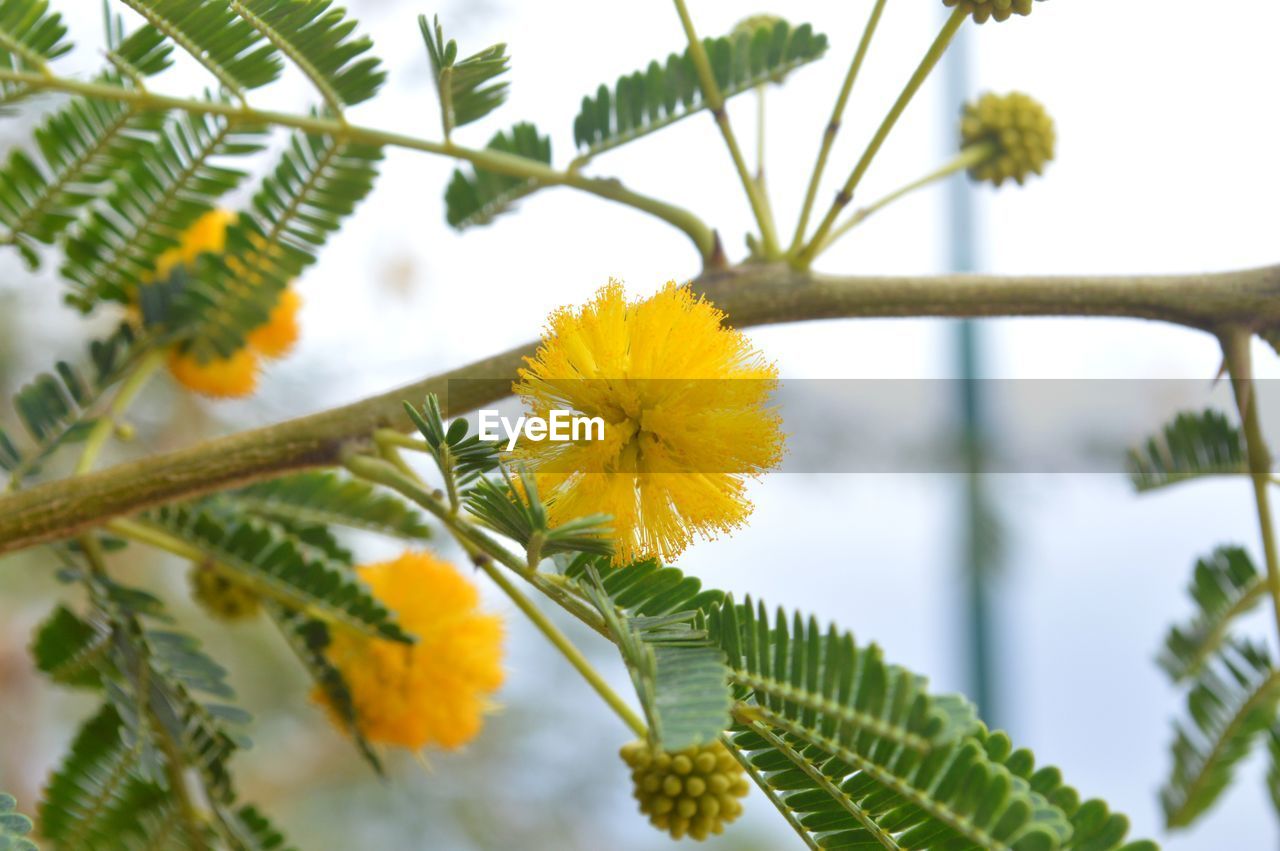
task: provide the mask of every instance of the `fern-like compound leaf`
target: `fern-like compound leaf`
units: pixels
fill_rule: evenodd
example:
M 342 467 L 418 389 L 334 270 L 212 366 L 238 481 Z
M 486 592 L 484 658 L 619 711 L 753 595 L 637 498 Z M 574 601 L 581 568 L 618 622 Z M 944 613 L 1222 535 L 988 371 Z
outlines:
M 929 695 L 920 677 L 885 663 L 876 647 L 858 647 L 847 633 L 820 629 L 814 620 L 780 612 L 772 619 L 764 606 L 726 600 L 709 610 L 709 632 L 725 647 L 741 699 L 734 713 L 738 723 L 726 739 L 753 776 L 807 834 L 811 847 L 836 847 L 1050 849 L 1063 847 L 1073 832 L 1069 816 L 1008 767 L 991 758 L 983 744 L 984 733 L 966 700 Z
M 169 822 L 175 815 L 165 790 L 139 773 L 139 753 L 125 743 L 122 733 L 123 723 L 114 706 L 107 702 L 83 725 L 63 761 L 48 782 L 39 814 L 42 834 L 57 847 L 102 851 L 143 847 L 143 842 L 150 834 L 148 828 Z
M 243 347 L 246 334 L 266 323 L 283 290 L 315 261 L 316 253 L 372 189 L 383 150 L 330 137 L 298 133 L 293 136 L 274 171 L 264 180 L 251 203 L 227 233 L 225 254 L 201 256 L 195 271 L 181 282 L 168 323 L 183 331 L 188 349 L 200 360 L 228 356 Z
M 26 836 L 31 832 L 33 825 L 30 819 L 17 811 L 17 800 L 11 795 L 0 791 L 0 851 L 38 851 L 37 846 Z
M 701 613 L 696 607 L 672 614 L 645 616 L 620 607 L 604 586 L 599 569 L 610 564 L 608 557 L 577 562 L 579 585 L 601 614 L 626 663 L 649 728 L 650 746 L 655 750 L 677 751 L 714 741 L 729 724 L 733 700 L 724 650 L 717 646 L 698 622 Z
M 311 677 L 317 688 L 325 694 L 328 704 L 337 714 L 361 755 L 377 774 L 383 775 L 381 760 L 363 733 L 352 695 L 341 671 L 330 663 L 324 652 L 331 640 L 328 626 L 321 621 L 315 620 L 273 602 L 268 602 L 267 608 L 273 620 Z
M 447 139 L 453 129 L 480 119 L 500 106 L 506 100 L 508 85 L 506 81 L 493 82 L 509 69 L 509 61 L 505 44 L 493 45 L 469 57 L 459 60 L 457 42 L 451 39 L 446 42 L 438 17 L 430 24 L 423 14 L 419 19 L 419 24 L 436 80 L 444 132 Z
M 513 209 L 515 202 L 539 188 L 542 184 L 528 177 L 518 177 L 474 166 L 465 172 L 461 169 L 455 170 L 445 192 L 446 220 L 454 228 L 460 230 L 491 223 L 498 215 Z M 488 141 L 487 149 L 517 156 L 549 165 L 551 161 L 551 149 L 550 136 L 540 135 L 533 123 L 521 122 L 508 131 L 499 131 Z
M 76 98 L 47 118 L 35 132 L 36 155 L 15 148 L 0 171 L 0 221 L 7 230 L 1 241 L 18 246 L 33 266 L 38 259 L 30 242 L 50 243 L 81 214 L 84 206 L 112 187 L 112 181 L 156 141 L 156 134 L 164 121 L 163 113 L 143 111 L 136 104 L 100 99 Z M 110 53 L 112 63 L 140 79 L 168 68 L 170 49 L 157 30 L 147 26 L 136 30 Z M 122 86 L 125 79 L 117 69 L 98 77 L 103 82 Z
M 1221 646 L 1234 619 L 1252 609 L 1265 596 L 1265 579 L 1246 552 L 1238 547 L 1220 547 L 1210 556 L 1197 562 L 1189 592 L 1197 607 L 1197 613 L 1187 625 L 1171 628 L 1158 662 L 1175 682 L 1197 675 L 1204 663 Z
M 153 26 L 205 67 L 227 91 L 238 94 L 270 83 L 278 77 L 284 65 L 275 47 L 257 30 L 235 13 L 225 0 L 122 0 L 125 4 L 140 14 Z
M 0 0 L 0 66 L 8 70 L 24 72 L 38 72 L 45 68 L 47 61 L 62 55 L 71 49 L 71 44 L 65 40 L 67 29 L 59 13 L 50 10 L 48 0 Z M 36 88 L 20 82 L 0 82 L 0 113 L 21 102 L 34 92 Z
M 1280 700 L 1280 674 L 1264 649 L 1250 643 L 1230 641 L 1202 669 L 1188 697 L 1188 718 L 1175 724 L 1174 763 L 1172 773 L 1160 794 L 1167 825 L 1172 828 L 1189 826 L 1210 808 L 1233 779 L 1235 768 L 1249 753 L 1259 737 L 1274 724 Z
M 110 648 L 111 630 L 104 624 L 83 619 L 64 606 L 58 606 L 53 613 L 38 629 L 31 648 L 37 668 L 57 683 L 74 687 L 101 688 L 101 676 L 98 670 Z
M 90 344 L 88 373 L 64 361 L 57 362 L 52 373 L 43 373 L 21 388 L 13 399 L 13 407 L 29 439 L 29 444 L 22 448 L 0 427 L 0 469 L 8 470 L 15 482 L 37 471 L 41 463 L 60 447 L 83 436 L 96 420 L 102 397 L 147 350 L 146 342 L 138 338 L 129 323 L 122 323 L 112 335 Z
M 337 112 L 344 106 L 362 102 L 373 96 L 387 77 L 377 58 L 366 55 L 373 45 L 367 36 L 350 37 L 357 23 L 347 16 L 344 9 L 333 7 L 332 0 L 230 0 L 230 8 L 285 55 L 304 73 L 321 94 L 330 110 Z
M 411 540 L 424 540 L 430 537 L 431 530 L 420 513 L 406 502 L 365 482 L 325 472 L 307 472 L 255 484 L 224 495 L 234 506 L 257 516 L 307 525 L 338 525 Z
M 336 623 L 381 638 L 405 642 L 413 642 L 395 623 L 390 613 L 349 576 L 329 564 L 305 558 L 293 542 L 248 519 L 228 522 L 208 511 L 182 506 L 160 508 L 146 515 L 147 521 L 206 553 L 213 560 L 215 569 L 226 572 L 228 578 L 246 585 L 265 597 L 324 621 Z
M 65 40 L 67 29 L 59 13 L 51 10 L 47 0 L 0 0 L 0 64 L 14 71 L 39 71 L 45 68 L 47 61 L 62 55 L 71 50 L 71 44 Z
M 245 173 L 222 163 L 221 158 L 235 158 L 260 151 L 266 139 L 265 128 L 233 123 L 219 116 L 182 115 L 167 121 L 156 144 L 117 180 L 116 188 L 88 218 L 69 232 L 65 247 L 66 259 L 61 272 L 76 288 L 67 300 L 86 312 L 104 299 L 126 304 L 137 298 L 139 284 L 154 281 L 157 257 L 178 243 L 184 231 L 201 215 L 213 208 L 219 198 L 240 184 Z
M 1238 428 L 1219 412 L 1207 410 L 1199 413 L 1181 413 L 1157 435 L 1129 453 L 1128 464 L 1131 480 L 1138 491 L 1147 491 L 1165 487 L 1201 477 L 1248 473 L 1248 465 L 1242 436 Z
M 621 77 L 612 90 L 602 84 L 594 96 L 584 96 L 581 109 L 574 122 L 574 140 L 585 156 L 593 156 L 662 129 L 707 107 L 689 50 L 681 54 L 671 54 L 665 63 L 651 62 L 647 68 Z M 790 71 L 821 58 L 827 48 L 827 36 L 814 33 L 809 23 L 794 28 L 780 19 L 775 24 L 703 41 L 719 89 L 726 99 L 770 82 L 779 81 Z

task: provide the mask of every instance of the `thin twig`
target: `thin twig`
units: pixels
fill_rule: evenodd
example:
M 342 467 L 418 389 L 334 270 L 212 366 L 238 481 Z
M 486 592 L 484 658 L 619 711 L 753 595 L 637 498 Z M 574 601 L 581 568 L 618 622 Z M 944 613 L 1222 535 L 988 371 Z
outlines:
M 779 253 L 777 237 L 767 202 L 760 187 L 751 174 L 729 121 L 722 94 L 718 86 L 702 41 L 698 36 L 684 0 L 673 0 L 687 38 L 690 53 L 698 78 L 703 97 L 714 118 L 728 149 L 751 206 L 761 232 L 761 247 L 764 257 L 768 259 L 776 258 Z
M 818 188 L 832 147 L 841 125 L 843 113 L 878 25 L 886 0 L 876 0 L 854 56 L 845 77 L 830 118 L 824 131 L 821 145 L 804 199 L 789 253 L 796 254 L 802 246 Z
M 1280 556 L 1270 504 L 1269 486 L 1272 474 L 1272 458 L 1263 433 L 1256 385 L 1253 378 L 1250 347 L 1253 335 L 1246 328 L 1230 327 L 1220 332 L 1220 339 L 1243 427 L 1243 432 L 1251 475 L 1266 567 L 1267 582 L 1278 634 L 1280 634 Z

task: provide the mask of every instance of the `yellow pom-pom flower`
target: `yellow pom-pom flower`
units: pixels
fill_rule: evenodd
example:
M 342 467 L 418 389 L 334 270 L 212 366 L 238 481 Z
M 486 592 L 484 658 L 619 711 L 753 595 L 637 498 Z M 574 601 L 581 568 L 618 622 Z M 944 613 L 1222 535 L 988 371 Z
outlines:
M 189 577 L 193 597 L 204 609 L 217 618 L 231 622 L 249 619 L 257 615 L 261 607 L 259 598 L 252 590 L 243 584 L 227 579 L 208 566 L 197 564 L 192 567 Z
M 552 315 L 541 345 L 513 388 L 536 416 L 547 417 L 553 409 L 604 420 L 603 438 L 586 428 L 572 441 L 524 441 L 515 456 L 529 465 L 554 525 L 599 512 L 613 516 L 615 563 L 624 564 L 650 556 L 673 560 L 697 534 L 708 537 L 740 527 L 753 509 L 745 494 L 745 480 L 773 468 L 781 459 L 783 441 L 778 413 L 767 405 L 778 374 L 743 334 L 722 324 L 724 314 L 686 288 L 670 283 L 650 299 L 627 303 L 620 283 L 613 281 L 580 310 L 562 309 Z
M 248 345 L 266 359 L 277 359 L 283 357 L 290 352 L 300 336 L 298 313 L 301 306 L 301 297 L 290 287 L 282 292 L 266 323 L 250 333 L 247 339 Z
M 677 839 L 687 836 L 700 841 L 712 834 L 722 834 L 725 825 L 735 820 L 744 811 L 740 799 L 748 793 L 748 782 L 743 768 L 720 742 L 694 747 L 675 753 L 655 752 L 646 742 L 636 741 L 625 745 L 619 753 L 631 770 L 635 797 L 639 803 L 641 812 L 649 817 L 650 823 Z
M 1009 178 L 1021 185 L 1030 174 L 1043 174 L 1044 166 L 1054 158 L 1056 139 L 1054 123 L 1042 105 L 1028 95 L 1018 92 L 1005 94 L 986 93 L 976 101 L 965 105 L 960 126 L 961 144 L 964 149 L 977 145 L 989 145 L 992 154 L 968 169 L 970 176 L 976 180 L 992 182 L 997 187 Z
M 298 315 L 301 304 L 301 297 L 291 288 L 282 292 L 267 321 L 248 335 L 245 348 L 226 358 L 218 358 L 202 363 L 189 354 L 174 349 L 169 356 L 170 370 L 176 380 L 192 391 L 215 398 L 238 398 L 250 395 L 256 390 L 261 359 L 274 360 L 288 355 L 300 335 Z M 191 267 L 201 254 L 225 252 L 227 231 L 237 218 L 233 212 L 218 209 L 210 211 L 199 217 L 182 236 L 179 245 L 164 252 L 157 260 L 155 274 L 157 279 L 167 278 L 179 266 Z
M 250 395 L 256 390 L 260 364 L 257 356 L 251 349 L 243 348 L 226 358 L 217 358 L 201 363 L 194 355 L 174 349 L 168 353 L 168 366 L 171 373 L 178 382 L 192 391 L 214 398 L 242 398 Z
M 960 7 L 970 14 L 976 23 L 981 24 L 992 18 L 999 22 L 1005 21 L 1015 14 L 1023 16 L 1029 15 L 1032 10 L 1032 0 L 943 0 L 945 7 Z
M 326 655 L 342 673 L 350 691 L 361 732 L 368 740 L 418 750 L 430 745 L 453 750 L 472 740 L 481 729 L 483 717 L 492 707 L 490 696 L 503 683 L 502 650 L 503 627 L 499 617 L 478 611 L 479 596 L 476 587 L 450 564 L 424 552 L 407 552 L 395 560 L 358 567 L 358 573 L 376 598 L 396 614 L 400 626 L 418 640 L 412 645 L 374 638 L 344 630 L 335 630 Z M 312 696 L 327 709 L 337 725 L 342 726 L 341 716 L 319 689 Z

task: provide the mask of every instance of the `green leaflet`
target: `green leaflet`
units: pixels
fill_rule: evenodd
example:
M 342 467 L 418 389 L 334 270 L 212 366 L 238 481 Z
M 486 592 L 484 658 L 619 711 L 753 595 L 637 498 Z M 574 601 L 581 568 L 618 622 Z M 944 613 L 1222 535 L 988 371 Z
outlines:
M 306 472 L 263 482 L 223 495 L 232 506 L 262 517 L 309 525 L 339 525 L 411 540 L 426 540 L 432 533 L 420 512 L 404 501 L 364 482 L 326 472 Z
M 390 613 L 348 575 L 328 563 L 306 559 L 293 542 L 250 520 L 240 519 L 229 521 L 198 507 L 163 507 L 145 515 L 146 521 L 196 547 L 213 559 L 215 568 L 229 573 L 228 578 L 245 584 L 263 596 L 322 620 L 339 623 L 375 637 L 411 643 L 412 639 L 396 625 Z
M 1172 747 L 1174 762 L 1172 773 L 1160 795 L 1169 828 L 1186 827 L 1209 809 L 1233 779 L 1235 766 L 1247 756 L 1257 739 L 1274 724 L 1280 700 L 1280 672 L 1275 669 L 1265 649 L 1247 642 L 1229 641 L 1202 669 L 1188 697 L 1188 718 L 1175 724 L 1175 739 Z
M 457 42 L 451 39 L 446 42 L 438 17 L 430 24 L 425 15 L 419 15 L 419 26 L 431 63 L 437 85 L 444 135 L 448 138 L 454 128 L 473 122 L 493 111 L 505 101 L 508 86 L 506 82 L 492 82 L 509 69 L 509 58 L 505 52 L 506 44 L 494 45 L 459 61 Z
M 1028 782 L 1033 792 L 1042 796 L 1070 818 L 1072 829 L 1070 838 L 1062 847 L 1079 851 L 1157 851 L 1158 846 L 1148 840 L 1126 842 L 1129 825 L 1128 818 L 1121 814 L 1111 812 L 1105 802 L 1094 798 L 1081 803 L 1078 792 L 1064 783 L 1060 770 L 1052 765 L 1036 769 L 1034 755 L 1027 749 L 1014 749 L 1008 735 L 1001 731 L 987 733 L 980 731 L 976 736 L 984 745 L 988 758 L 1005 766 L 1012 774 Z
M 111 632 L 104 623 L 86 621 L 60 604 L 37 631 L 31 649 L 37 668 L 56 682 L 64 685 L 88 688 L 100 688 L 102 683 L 98 669 L 109 650 Z
M 324 652 L 331 640 L 328 627 L 323 622 L 312 619 L 273 602 L 268 602 L 267 607 L 272 619 L 315 683 L 327 696 L 331 706 L 337 711 L 361 755 L 377 774 L 384 775 L 381 760 L 360 729 L 359 720 L 349 688 L 341 672 L 330 663 Z
M 140 847 L 148 835 L 148 826 L 168 825 L 174 817 L 173 808 L 162 788 L 139 774 L 139 754 L 126 745 L 122 737 L 122 722 L 115 708 L 109 702 L 84 724 L 63 761 L 48 782 L 40 811 L 41 833 L 59 847 L 93 850 Z
M 135 297 L 139 283 L 153 280 L 157 257 L 177 244 L 182 233 L 201 215 L 211 209 L 224 194 L 239 185 L 245 173 L 218 163 L 218 158 L 242 156 L 260 151 L 265 140 L 265 128 L 232 123 L 215 116 L 182 115 L 168 120 L 159 139 L 118 181 L 116 187 L 86 219 L 75 226 L 67 235 L 62 273 L 76 288 L 67 300 L 87 313 L 103 298 L 125 304 Z M 150 315 L 144 300 L 144 319 L 153 325 L 168 317 Z
M 585 157 L 593 156 L 668 126 L 706 108 L 690 53 L 687 49 L 683 54 L 671 54 L 664 64 L 654 61 L 644 70 L 620 77 L 613 90 L 602 84 L 594 96 L 585 96 L 574 124 L 574 139 Z M 703 41 L 718 86 L 725 99 L 770 82 L 778 82 L 791 70 L 819 59 L 827 49 L 827 36 L 814 33 L 808 23 L 794 28 L 780 19 L 776 24 Z
M 595 562 L 580 557 L 575 572 L 580 587 L 599 611 L 628 668 L 646 718 L 651 748 L 673 752 L 713 741 L 730 724 L 730 711 L 733 701 L 724 652 L 696 622 L 701 612 L 696 609 L 658 616 L 645 616 L 620 607 L 604 586 L 598 567 L 608 566 L 608 555 Z
M 63 445 L 83 437 L 96 418 L 99 405 L 105 393 L 146 350 L 147 346 L 137 338 L 129 323 L 121 323 L 113 334 L 103 340 L 91 342 L 88 348 L 90 369 L 88 377 L 68 362 L 58 361 L 52 373 L 42 373 L 20 389 L 13 399 L 13 407 L 29 438 L 29 446 L 22 448 L 0 427 L 0 468 L 9 471 L 16 482 L 39 470 L 41 463 Z
M 50 11 L 48 0 L 0 0 L 0 63 L 13 70 L 40 71 L 48 60 L 56 58 L 71 50 L 72 45 L 64 40 L 67 30 L 58 12 Z
M 332 137 L 295 133 L 272 173 L 262 182 L 249 207 L 228 230 L 224 255 L 202 255 L 193 274 L 169 282 L 176 289 L 167 321 L 187 337 L 187 349 L 201 360 L 228 356 L 242 347 L 247 334 L 267 321 L 283 290 L 314 262 L 316 253 L 372 189 L 383 150 L 378 147 L 344 142 Z
M 342 106 L 363 102 L 375 94 L 387 76 L 376 58 L 364 55 L 373 47 L 368 36 L 350 37 L 357 23 L 346 16 L 344 8 L 333 8 L 331 0 L 230 0 L 230 6 L 239 16 L 289 58 L 310 80 L 324 98 L 329 109 L 336 111 Z
M 455 229 L 464 230 L 470 227 L 489 224 L 499 215 L 512 209 L 516 201 L 541 187 L 538 182 L 525 178 L 512 176 L 472 166 L 467 173 L 460 169 L 455 170 L 445 192 L 446 220 Z M 551 148 L 550 137 L 541 135 L 533 124 L 523 121 L 507 131 L 499 131 L 488 141 L 487 149 L 522 157 L 549 165 L 551 161 Z
M 39 263 L 30 241 L 48 244 L 82 214 L 82 208 L 114 186 L 114 179 L 134 162 L 154 140 L 165 119 L 163 112 L 143 112 L 134 105 L 116 101 L 75 98 L 49 116 L 34 134 L 38 153 L 33 155 L 15 147 L 0 172 L 0 221 L 8 231 L 2 241 L 17 245 L 32 267 Z M 117 70 L 99 76 L 100 81 L 117 85 L 157 73 L 168 67 L 170 48 L 156 29 L 144 25 L 108 54 Z
M 1149 491 L 1201 477 L 1247 473 L 1248 469 L 1242 437 L 1238 428 L 1219 412 L 1207 410 L 1197 413 L 1181 413 L 1157 435 L 1147 440 L 1144 445 L 1129 452 L 1128 469 L 1135 488 L 1140 491 Z
M 275 80 L 284 66 L 276 50 L 257 30 L 236 15 L 223 0 L 121 0 L 139 13 L 152 25 L 204 66 L 227 91 L 240 94 L 247 90 L 257 88 Z
M 1159 663 L 1175 682 L 1196 675 L 1204 663 L 1221 645 L 1234 619 L 1252 609 L 1265 596 L 1265 580 L 1245 551 L 1238 547 L 1220 547 L 1210 556 L 1197 561 L 1189 591 L 1198 608 L 1194 618 L 1184 626 L 1171 628 L 1158 659 Z
M 12 796 L 0 791 L 0 851 L 37 851 L 37 846 L 25 836 L 32 830 L 32 823 L 29 818 L 16 811 L 18 801 Z

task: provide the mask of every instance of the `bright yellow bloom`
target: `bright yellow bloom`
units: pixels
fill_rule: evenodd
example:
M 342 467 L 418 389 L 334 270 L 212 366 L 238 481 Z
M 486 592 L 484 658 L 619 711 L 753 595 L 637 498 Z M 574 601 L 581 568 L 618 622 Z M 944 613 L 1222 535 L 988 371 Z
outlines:
M 278 359 L 288 354 L 296 343 L 300 335 L 298 315 L 302 299 L 291 287 L 280 294 L 280 298 L 265 324 L 251 332 L 247 339 L 247 344 L 265 358 Z
M 400 626 L 418 640 L 413 646 L 336 629 L 327 652 L 329 660 L 341 671 L 350 690 L 362 733 L 371 741 L 397 745 L 414 750 L 432 745 L 454 750 L 472 740 L 481 729 L 483 715 L 491 709 L 490 695 L 502 684 L 504 676 L 501 664 L 503 628 L 500 618 L 479 612 L 477 588 L 450 564 L 424 552 L 408 552 L 392 561 L 361 566 L 357 572 L 376 598 L 396 614 Z M 340 717 L 319 689 L 312 697 L 324 706 L 340 727 Z
M 201 364 L 191 356 L 174 351 L 170 353 L 169 364 L 174 378 L 192 391 L 216 398 L 237 398 L 250 395 L 256 390 L 260 359 L 278 359 L 288 354 L 300 335 L 298 316 L 302 298 L 291 289 L 286 289 L 280 296 L 267 321 L 249 333 L 245 347 L 227 358 L 217 359 Z M 237 219 L 233 212 L 218 209 L 207 212 L 197 219 L 183 235 L 179 245 L 162 253 L 156 262 L 156 278 L 167 278 L 179 264 L 190 268 L 201 254 L 225 252 L 227 230 Z
M 214 359 L 202 364 L 192 355 L 173 349 L 168 353 L 168 367 L 174 378 L 187 388 L 201 394 L 215 398 L 239 398 L 251 395 L 257 387 L 259 359 L 251 349 L 243 348 L 227 358 Z
M 706 301 L 672 282 L 648 300 L 627 303 L 620 283 L 612 281 L 580 310 L 562 309 L 552 315 L 542 343 L 513 388 L 537 416 L 548 417 L 551 410 L 568 410 L 605 420 L 604 440 L 524 441 L 515 456 L 529 464 L 554 524 L 597 512 L 613 516 L 615 563 L 623 564 L 651 556 L 673 560 L 697 534 L 708 537 L 740 527 L 753 509 L 745 494 L 745 479 L 769 470 L 781 460 L 783 438 L 778 413 L 767 405 L 778 374 L 742 333 L 721 324 L 725 315 Z

